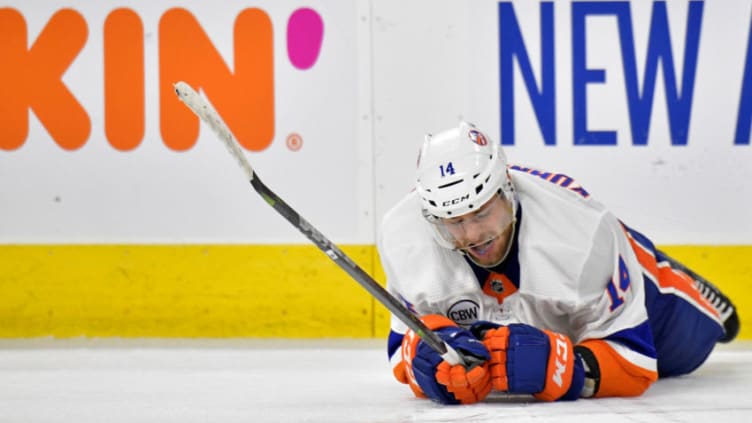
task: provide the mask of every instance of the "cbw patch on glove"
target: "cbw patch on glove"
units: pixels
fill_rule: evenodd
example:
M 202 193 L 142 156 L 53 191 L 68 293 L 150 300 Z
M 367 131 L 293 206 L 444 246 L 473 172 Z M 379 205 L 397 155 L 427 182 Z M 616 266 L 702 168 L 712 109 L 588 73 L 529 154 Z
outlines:
M 425 397 L 443 404 L 471 404 L 485 399 L 492 389 L 488 360 L 490 356 L 485 346 L 469 331 L 461 328 L 448 318 L 438 315 L 427 315 L 420 319 L 451 347 L 463 356 L 471 358 L 476 363 L 467 368 L 461 364 L 452 366 L 410 329 L 406 332 L 402 342 L 402 359 L 405 364 L 408 382 L 416 396 Z
M 585 382 L 585 371 L 581 360 L 575 353 L 571 340 L 562 334 L 546 330 L 541 330 L 527 324 L 514 324 L 502 326 L 489 322 L 475 322 L 470 329 L 475 336 L 482 340 L 491 355 L 490 366 L 493 387 L 497 390 L 520 394 L 532 394 L 537 398 L 545 401 L 566 400 L 574 400 L 578 398 Z

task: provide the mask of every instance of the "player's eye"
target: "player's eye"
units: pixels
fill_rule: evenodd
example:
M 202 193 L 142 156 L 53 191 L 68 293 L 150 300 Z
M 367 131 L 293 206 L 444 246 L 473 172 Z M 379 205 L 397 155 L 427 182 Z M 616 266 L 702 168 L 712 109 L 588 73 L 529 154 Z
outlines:
M 475 217 L 480 219 L 484 218 L 490 214 L 490 209 L 487 209 L 483 210 L 479 210 L 475 215 Z

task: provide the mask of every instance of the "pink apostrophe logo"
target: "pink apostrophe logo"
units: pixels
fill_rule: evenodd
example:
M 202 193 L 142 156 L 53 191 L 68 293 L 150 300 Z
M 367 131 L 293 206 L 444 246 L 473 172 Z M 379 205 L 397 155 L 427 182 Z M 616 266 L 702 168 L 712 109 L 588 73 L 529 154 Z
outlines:
M 302 8 L 296 10 L 289 18 L 287 26 L 287 51 L 290 62 L 298 69 L 302 70 L 306 70 L 312 67 L 316 62 L 322 45 L 324 28 L 323 20 L 315 10 L 308 8 Z
M 308 8 L 301 8 L 293 12 L 288 20 L 287 29 L 287 51 L 289 60 L 294 67 L 300 70 L 306 70 L 311 68 L 317 61 L 321 48 L 323 40 L 324 28 L 323 20 L 315 10 Z M 303 140 L 301 135 L 297 133 L 290 133 L 286 139 L 286 144 L 289 150 L 294 152 L 298 151 L 302 148 Z

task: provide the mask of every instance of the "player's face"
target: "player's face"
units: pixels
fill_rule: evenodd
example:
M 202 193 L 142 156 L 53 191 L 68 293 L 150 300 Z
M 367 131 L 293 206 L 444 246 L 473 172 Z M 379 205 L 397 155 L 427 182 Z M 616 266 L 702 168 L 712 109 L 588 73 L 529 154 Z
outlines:
M 499 263 L 506 252 L 512 233 L 513 214 L 511 202 L 500 195 L 495 195 L 477 211 L 456 217 L 443 219 L 439 222 L 440 230 L 446 238 L 452 242 L 456 248 L 463 250 L 475 260 L 478 264 L 490 266 Z

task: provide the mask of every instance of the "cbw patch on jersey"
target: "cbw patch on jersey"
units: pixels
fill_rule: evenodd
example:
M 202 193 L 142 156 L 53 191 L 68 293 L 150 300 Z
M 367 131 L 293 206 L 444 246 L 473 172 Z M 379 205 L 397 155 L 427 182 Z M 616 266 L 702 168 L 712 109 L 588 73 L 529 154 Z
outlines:
M 480 313 L 480 306 L 475 302 L 469 299 L 465 299 L 457 302 L 450 306 L 446 314 L 451 319 L 460 326 L 469 326 L 479 319 Z

